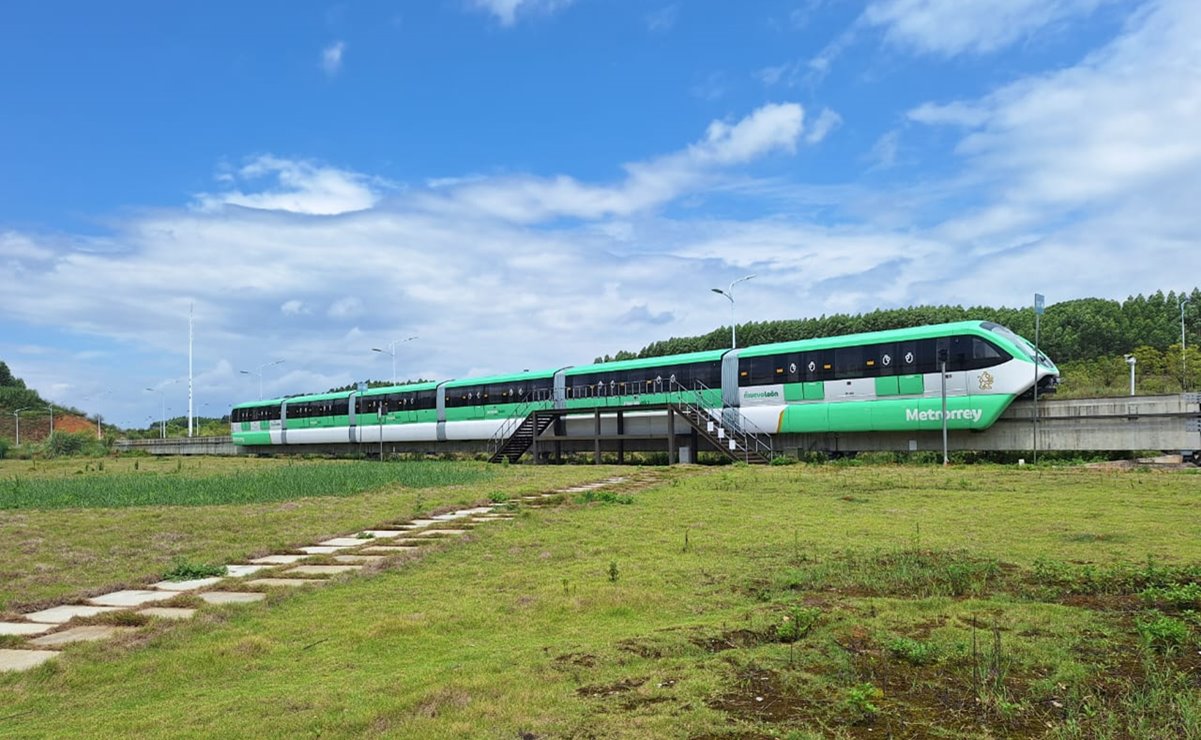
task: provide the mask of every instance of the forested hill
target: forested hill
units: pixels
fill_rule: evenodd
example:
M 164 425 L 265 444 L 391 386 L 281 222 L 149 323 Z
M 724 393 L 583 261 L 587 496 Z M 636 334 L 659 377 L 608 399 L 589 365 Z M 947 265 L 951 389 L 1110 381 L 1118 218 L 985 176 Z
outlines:
M 20 408 L 47 407 L 47 402 L 43 400 L 35 390 L 27 388 L 23 380 L 14 376 L 5 362 L 0 361 L 0 411 L 11 412 Z
M 1196 339 L 1201 329 L 1201 290 L 1194 288 L 1191 294 L 1158 292 L 1149 296 L 1138 295 L 1122 301 L 1088 298 L 1061 302 L 1047 306 L 1040 328 L 1040 348 L 1058 364 L 1121 356 L 1143 346 L 1163 352 L 1180 343 L 1180 301 L 1188 297 L 1185 307 L 1186 335 Z M 745 346 L 966 320 L 986 320 L 1001 324 L 1034 341 L 1035 320 L 1032 307 L 1010 308 L 943 306 L 920 306 L 911 308 L 880 310 L 864 314 L 837 314 L 816 318 L 740 323 L 737 328 L 738 345 Z M 655 342 L 636 352 L 625 350 L 596 359 L 602 361 L 651 357 L 729 347 L 730 337 L 729 326 L 698 336 L 672 338 Z

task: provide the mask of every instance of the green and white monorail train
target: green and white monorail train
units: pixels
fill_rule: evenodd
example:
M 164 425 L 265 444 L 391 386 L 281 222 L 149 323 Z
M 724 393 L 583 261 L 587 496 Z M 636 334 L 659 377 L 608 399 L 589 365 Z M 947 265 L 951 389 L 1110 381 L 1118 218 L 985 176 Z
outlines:
M 990 427 L 1012 401 L 1039 386 L 1040 393 L 1053 392 L 1060 376 L 1055 365 L 1020 336 L 995 323 L 972 321 L 564 368 L 537 372 L 299 396 L 239 404 L 231 412 L 231 431 L 234 444 L 257 446 L 386 442 L 424 442 L 490 439 L 509 422 L 539 408 L 581 409 L 580 417 L 567 416 L 568 432 L 594 424 L 590 411 L 597 407 L 623 407 L 627 433 L 661 433 L 665 424 L 662 412 L 639 413 L 637 408 L 678 400 L 682 390 L 716 416 L 734 408 L 757 429 L 771 433 L 896 432 L 942 428 L 941 359 L 946 361 L 947 424 L 950 429 L 982 430 Z

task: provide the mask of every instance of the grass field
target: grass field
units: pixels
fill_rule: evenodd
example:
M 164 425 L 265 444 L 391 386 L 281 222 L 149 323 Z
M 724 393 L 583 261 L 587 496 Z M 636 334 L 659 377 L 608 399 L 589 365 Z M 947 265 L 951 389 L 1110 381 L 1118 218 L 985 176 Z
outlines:
M 302 461 L 244 458 L 122 458 L 100 460 L 0 461 L 0 601 L 0 613 L 48 605 L 66 598 L 153 582 L 178 559 L 200 562 L 225 562 L 305 544 L 400 517 L 482 501 L 497 492 L 527 492 L 604 475 L 581 468 L 539 468 L 535 476 L 522 469 L 474 463 L 416 462 Z
M 538 737 L 1201 737 L 1197 611 L 1201 609 L 1200 477 L 1195 474 L 1033 469 L 795 466 L 661 470 L 661 483 L 642 490 L 582 497 L 477 530 L 466 541 L 369 577 L 348 578 L 317 590 L 276 596 L 264 604 L 209 613 L 194 623 L 144 626 L 132 639 L 72 647 L 62 659 L 25 674 L 0 676 L 0 735 Z M 510 468 L 501 475 L 549 476 L 548 469 Z

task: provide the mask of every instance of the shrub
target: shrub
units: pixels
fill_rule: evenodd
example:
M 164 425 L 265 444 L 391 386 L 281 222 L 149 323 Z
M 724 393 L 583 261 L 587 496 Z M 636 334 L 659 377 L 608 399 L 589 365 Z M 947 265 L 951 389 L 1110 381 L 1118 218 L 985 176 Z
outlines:
M 6 456 L 9 448 L 9 444 L 6 440 L 0 439 L 0 460 L 4 459 Z
M 1190 636 L 1190 630 L 1187 624 L 1178 619 L 1158 613 L 1154 613 L 1149 617 L 1136 620 L 1136 628 L 1145 646 L 1157 652 L 1170 652 L 1187 642 Z
M 883 697 L 883 692 L 870 683 L 862 683 L 849 688 L 844 703 L 844 707 L 850 715 L 853 723 L 865 722 L 871 720 L 879 714 L 879 708 L 874 702 Z
M 1160 587 L 1150 587 L 1143 590 L 1140 595 L 1143 601 L 1151 605 L 1157 605 L 1180 609 L 1190 609 L 1201 608 L 1201 584 L 1195 583 L 1180 584 L 1174 583 Z
M 795 607 L 786 615 L 782 619 L 781 623 L 775 626 L 776 637 L 779 641 L 785 643 L 793 643 L 805 637 L 810 633 L 821 617 L 821 611 L 816 608 L 807 608 Z
M 933 644 L 905 637 L 896 637 L 889 640 L 886 645 L 891 654 L 895 657 L 915 666 L 932 664 L 938 661 L 940 657 L 939 652 Z

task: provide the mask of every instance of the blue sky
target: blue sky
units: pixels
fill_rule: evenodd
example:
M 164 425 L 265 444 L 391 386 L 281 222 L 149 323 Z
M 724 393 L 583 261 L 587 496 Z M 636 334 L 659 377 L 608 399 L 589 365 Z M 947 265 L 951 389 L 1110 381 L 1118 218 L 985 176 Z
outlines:
M 1036 290 L 1052 301 L 1193 287 L 1200 218 L 1195 202 L 1201 179 L 1201 6 L 1182 0 L 905 0 L 750 2 L 579 0 L 428 0 L 402 3 L 9 3 L 0 15 L 0 275 L 0 358 L 47 396 L 139 427 L 158 414 L 161 387 L 172 415 L 185 412 L 187 310 L 196 306 L 196 406 L 210 416 L 257 394 L 256 380 L 238 371 L 282 358 L 263 378 L 268 395 L 303 392 L 391 374 L 388 359 L 369 349 L 416 334 L 398 353 L 399 375 L 445 378 L 585 362 L 600 354 L 728 324 L 728 304 L 707 289 L 756 272 L 738 292 L 739 320 L 773 319 L 928 303 L 1025 305 Z

